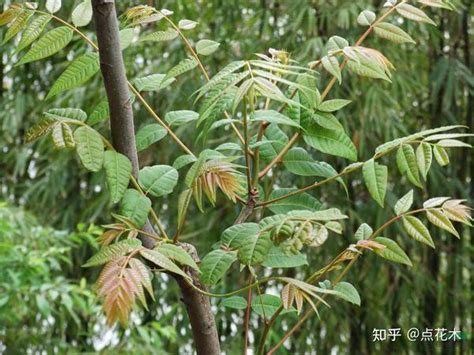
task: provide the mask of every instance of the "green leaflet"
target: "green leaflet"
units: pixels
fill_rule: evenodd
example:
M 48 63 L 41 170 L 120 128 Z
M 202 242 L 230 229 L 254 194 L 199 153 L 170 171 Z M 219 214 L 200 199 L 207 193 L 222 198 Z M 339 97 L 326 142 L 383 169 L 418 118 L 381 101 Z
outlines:
M 87 119 L 87 115 L 83 110 L 75 108 L 53 108 L 44 113 L 45 117 L 50 117 L 59 120 L 69 120 L 84 121 Z
M 7 31 L 3 40 L 1 44 L 2 45 L 6 43 L 24 29 L 33 13 L 32 11 L 26 10 L 24 9 L 19 12 L 18 16 L 14 19 Z
M 321 103 L 317 108 L 320 111 L 327 112 L 331 112 L 338 111 L 352 102 L 351 100 L 339 99 L 334 99 L 332 100 L 328 100 Z
M 366 59 L 363 59 L 358 61 L 350 60 L 347 63 L 349 70 L 358 75 L 370 78 L 379 79 L 385 80 L 391 82 L 390 79 L 382 68 L 373 62 Z
M 178 32 L 173 29 L 170 28 L 165 31 L 158 31 L 147 35 L 140 39 L 140 41 L 151 41 L 155 42 L 168 41 L 172 40 L 178 37 Z
M 262 233 L 264 234 L 251 235 L 247 236 L 244 241 L 238 252 L 238 258 L 241 263 L 246 265 L 253 266 L 262 263 L 265 259 L 271 248 L 273 244 L 270 238 L 270 233 Z
M 264 162 L 268 162 L 275 158 L 277 155 L 289 141 L 288 136 L 275 124 L 270 124 L 265 131 L 263 141 L 271 141 L 271 143 L 260 146 L 260 156 Z
M 180 246 L 167 243 L 159 243 L 154 249 L 166 256 L 170 259 L 183 265 L 188 266 L 198 271 L 200 270 L 196 263 L 190 255 Z
M 362 169 L 364 181 L 370 194 L 375 201 L 382 207 L 384 206 L 384 201 L 386 192 L 388 175 L 388 170 L 386 166 L 378 164 L 372 159 L 368 160 L 370 161 L 365 162 Z
M 102 167 L 104 152 L 104 146 L 102 140 L 102 136 L 93 129 L 87 126 L 82 126 L 77 129 L 74 133 L 74 139 L 76 142 L 76 151 L 81 161 L 85 168 L 89 170 L 94 172 L 99 171 Z
M 459 234 L 452 224 L 448 217 L 442 210 L 436 209 L 429 209 L 426 213 L 429 221 L 436 226 L 447 231 L 455 236 L 459 239 L 460 238 Z
M 88 25 L 92 19 L 93 14 L 91 0 L 84 0 L 76 6 L 71 15 L 73 24 L 77 27 L 82 27 Z
M 154 74 L 143 77 L 134 79 L 133 83 L 138 91 L 157 91 L 161 89 L 165 88 L 172 84 L 176 79 L 174 78 L 169 78 L 165 79 L 166 75 L 164 74 Z
M 112 203 L 116 203 L 120 201 L 127 188 L 129 183 L 132 170 L 132 165 L 129 159 L 124 155 L 117 152 L 111 151 L 106 151 L 104 154 L 104 167 L 106 176 L 107 184 L 110 194 Z
M 17 65 L 28 63 L 48 57 L 56 53 L 67 45 L 72 40 L 73 32 L 69 27 L 63 26 L 51 30 L 43 35 L 20 60 Z
M 326 70 L 332 75 L 337 78 L 338 82 L 341 83 L 342 79 L 341 71 L 339 62 L 337 58 L 333 56 L 324 56 L 321 60 L 322 65 L 324 68 Z
M 348 46 L 349 46 L 349 42 L 344 38 L 339 36 L 333 36 L 331 37 L 330 37 L 326 45 L 326 50 L 327 48 L 328 52 L 337 50 L 342 49 Z
M 86 122 L 87 122 L 88 125 L 93 125 L 108 118 L 110 116 L 108 100 L 104 99 L 104 100 L 100 101 L 98 105 L 94 108 L 93 112 L 90 115 Z
M 228 247 L 233 249 L 237 249 L 241 247 L 245 244 L 247 237 L 252 236 L 258 236 L 260 229 L 257 223 L 242 223 L 241 224 L 237 224 L 230 227 L 225 230 L 222 235 L 221 239 L 222 243 Z
M 280 297 L 268 294 L 264 294 L 253 298 L 251 306 L 253 311 L 259 315 L 264 316 L 268 318 L 272 317 L 278 309 L 282 306 L 282 302 Z M 288 310 L 284 310 L 279 314 L 282 314 L 290 312 L 294 312 L 295 310 L 293 307 Z
M 433 151 L 436 162 L 441 166 L 445 166 L 449 164 L 450 161 L 449 156 L 445 148 L 444 148 L 439 145 L 435 144 L 434 147 Z
M 149 198 L 143 195 L 135 189 L 127 189 L 125 192 L 121 201 L 120 210 L 120 214 L 130 219 L 134 223 L 137 228 L 142 228 L 146 221 L 151 207 L 151 202 Z
M 200 267 L 201 273 L 201 281 L 205 284 L 211 285 L 215 285 L 224 275 L 231 266 L 233 262 L 237 260 L 237 251 L 225 251 L 221 249 L 217 249 L 210 252 L 202 259 Z
M 28 46 L 36 40 L 41 34 L 45 27 L 51 19 L 51 15 L 41 14 L 34 18 L 25 30 L 22 35 L 22 37 L 15 52 L 19 52 Z
M 421 175 L 426 182 L 428 172 L 429 172 L 432 162 L 432 150 L 430 144 L 423 142 L 417 147 L 416 152 L 416 158 L 419 170 Z
M 413 216 L 407 216 L 402 218 L 403 225 L 409 236 L 418 241 L 425 244 L 429 245 L 430 247 L 435 248 L 433 241 L 430 234 L 428 230 L 421 221 L 417 218 Z
M 308 129 L 303 134 L 305 142 L 312 147 L 324 153 L 341 157 L 354 161 L 357 161 L 357 151 L 355 146 L 347 135 L 342 130 L 331 130 L 314 123 L 305 128 Z
M 375 25 L 374 30 L 375 34 L 382 38 L 389 40 L 396 43 L 411 43 L 415 44 L 416 42 L 412 39 L 410 35 L 400 28 L 390 23 L 383 22 Z
M 335 295 L 335 296 L 357 305 L 360 306 L 361 302 L 360 296 L 356 288 L 351 284 L 347 282 L 340 282 L 335 285 L 334 290 L 338 292 L 333 294 Z
M 151 145 L 159 141 L 167 135 L 167 131 L 164 127 L 156 123 L 146 125 L 139 130 L 136 135 L 136 143 L 137 151 L 141 151 L 147 148 Z
M 178 111 L 172 111 L 168 112 L 165 116 L 165 121 L 171 126 L 180 126 L 193 121 L 198 120 L 199 116 L 200 115 L 196 112 L 188 110 L 180 110 Z
M 366 240 L 373 234 L 373 230 L 368 224 L 364 223 L 360 225 L 356 232 L 354 236 L 355 236 L 356 240 Z
M 197 67 L 198 63 L 193 57 L 188 57 L 188 58 L 181 60 L 178 64 L 168 71 L 168 72 L 164 78 L 163 81 L 165 81 L 170 78 L 174 78 L 180 75 Z
M 397 216 L 408 211 L 411 207 L 413 203 L 413 190 L 410 190 L 410 191 L 397 201 L 394 207 L 394 211 Z
M 54 143 L 55 147 L 60 149 L 67 148 L 75 148 L 75 143 L 72 130 L 68 124 L 62 123 L 58 123 L 54 125 L 52 133 L 53 145 Z
M 396 242 L 390 239 L 382 237 L 378 237 L 373 240 L 385 246 L 384 250 L 374 250 L 375 253 L 384 258 L 391 261 L 404 264 L 409 266 L 413 266 L 411 261 L 407 255 L 400 247 Z
M 150 193 L 152 195 L 157 197 L 161 196 L 166 195 L 172 192 L 177 183 L 178 179 L 178 174 L 177 170 L 170 166 L 164 165 L 154 165 L 156 166 L 146 167 L 140 170 L 139 174 L 138 181 L 140 185 L 144 190 L 146 194 Z
M 301 266 L 308 265 L 306 254 L 298 253 L 294 255 L 287 255 L 280 247 L 272 246 L 265 259 L 262 265 L 269 268 L 292 268 Z
M 279 124 L 301 128 L 299 124 L 295 121 L 282 114 L 277 111 L 273 110 L 257 110 L 250 117 L 251 121 L 259 121 L 263 122 L 264 121 L 272 123 Z
M 232 297 L 224 298 L 220 304 L 221 305 L 228 308 L 237 309 L 242 309 L 240 310 L 246 309 L 247 305 L 247 300 L 244 298 L 240 296 L 230 296 Z
M 271 204 L 267 207 L 275 214 L 286 213 L 293 210 L 303 210 L 316 211 L 321 208 L 321 203 L 314 197 L 307 193 L 302 193 L 300 194 L 294 195 Z M 297 190 L 293 188 L 282 188 L 280 189 L 273 190 L 269 197 L 270 200 L 287 194 L 291 192 Z
M 25 141 L 28 143 L 32 142 L 37 139 L 45 135 L 50 132 L 57 121 L 57 119 L 50 117 L 45 117 L 32 127 L 28 129 L 28 130 L 25 135 Z
M 157 250 L 141 249 L 139 254 L 146 259 L 150 261 L 156 265 L 168 271 L 179 275 L 187 279 L 190 279 L 190 276 L 188 275 L 182 270 L 172 261 L 168 257 Z
M 203 55 L 205 56 L 209 55 L 213 53 L 217 50 L 220 45 L 220 43 L 211 40 L 203 39 L 196 43 L 196 50 L 197 54 Z
M 120 30 L 119 34 L 120 48 L 123 50 L 127 48 L 132 44 L 134 37 L 134 29 L 132 28 L 128 28 Z
M 436 26 L 436 23 L 432 20 L 421 10 L 407 3 L 400 3 L 395 7 L 397 12 L 402 16 L 408 19 L 418 22 L 423 22 L 431 24 L 435 26 Z
M 193 194 L 192 189 L 188 189 L 184 191 L 179 195 L 178 204 L 178 218 L 177 216 L 178 224 L 178 229 L 180 229 L 183 225 L 185 221 L 186 213 L 187 210 Z
M 96 74 L 99 69 L 99 58 L 97 53 L 87 53 L 77 58 L 70 64 L 53 85 L 46 98 L 46 100 L 64 91 L 75 88 L 83 84 Z
M 100 265 L 108 262 L 141 247 L 141 242 L 137 239 L 126 239 L 110 245 L 103 248 L 95 255 L 89 259 L 82 267 L 90 267 Z
M 407 144 L 402 144 L 399 148 L 397 152 L 396 159 L 399 170 L 402 174 L 406 175 L 409 181 L 416 186 L 422 187 L 419 175 L 419 171 L 417 163 L 417 159 L 414 150 L 412 146 Z
M 333 167 L 328 164 L 324 162 L 315 162 L 305 149 L 299 147 L 295 147 L 288 151 L 284 158 L 283 162 L 287 170 L 294 174 L 302 176 L 315 176 L 328 178 L 337 175 L 337 171 Z

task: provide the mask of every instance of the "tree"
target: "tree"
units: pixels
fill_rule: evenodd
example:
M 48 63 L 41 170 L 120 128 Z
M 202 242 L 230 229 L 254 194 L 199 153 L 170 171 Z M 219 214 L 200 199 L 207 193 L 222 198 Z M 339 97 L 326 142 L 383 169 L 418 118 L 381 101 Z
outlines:
M 309 68 L 296 65 L 285 51 L 273 50 L 254 59 L 232 62 L 210 79 L 199 56 L 212 55 L 220 43 L 205 39 L 192 46 L 183 32 L 197 25 L 191 20 L 182 20 L 175 25 L 169 11 L 140 6 L 129 9 L 123 17 L 124 28 L 119 35 L 112 5 L 96 1 L 94 5 L 101 63 L 111 116 L 112 143 L 85 123 L 83 112 L 77 109 L 53 109 L 45 114 L 45 119 L 29 131 L 27 138 L 31 140 L 51 132 L 58 147 L 75 147 L 82 164 L 91 171 L 105 170 L 112 201 L 121 201 L 120 213 L 102 237 L 103 249 L 88 262 L 87 266 L 106 264 L 98 281 L 99 293 L 104 299 L 104 308 L 111 324 L 118 320 L 125 324 L 136 297 L 146 306 L 145 289 L 152 295 L 148 262 L 173 275 L 179 280 L 195 334 L 202 326 L 193 324 L 193 310 L 205 310 L 210 320 L 208 297 L 229 296 L 209 293 L 196 280 L 199 270 L 202 283 L 216 285 L 235 261 L 248 271 L 248 285 L 234 292 L 223 303 L 231 307 L 245 307 L 245 349 L 251 310 L 267 319 L 260 341 L 259 352 L 264 352 L 266 336 L 282 311 L 300 313 L 304 300 L 310 307 L 295 325 L 269 352 L 274 352 L 290 336 L 330 297 L 337 297 L 356 304 L 361 302 L 355 287 L 341 280 L 366 249 L 389 260 L 410 265 L 410 259 L 394 240 L 381 237 L 380 232 L 400 220 L 409 236 L 430 246 L 434 245 L 429 231 L 416 216 L 424 212 L 431 223 L 457 236 L 451 221 L 469 223 L 468 209 L 458 200 L 436 198 L 426 201 L 421 208 L 412 210 L 413 191 L 409 192 L 394 205 L 395 215 L 374 231 L 368 224 L 362 223 L 355 234 L 356 241 L 304 281 L 295 278 L 275 276 L 261 278 L 260 266 L 276 268 L 291 262 L 296 267 L 304 265 L 303 247 L 318 248 L 327 240 L 329 233 L 342 234 L 342 221 L 348 217 L 337 208 L 325 208 L 307 192 L 335 180 L 345 188 L 344 177 L 360 169 L 370 195 L 383 209 L 387 190 L 388 168 L 379 161 L 396 150 L 396 161 L 400 172 L 413 186 L 422 187 L 430 169 L 433 158 L 442 166 L 450 163 L 446 148 L 468 146 L 458 139 L 470 135 L 463 133 L 444 133 L 460 129 L 460 125 L 422 131 L 381 145 L 370 159 L 352 164 L 338 172 L 324 161 L 315 161 L 304 147 L 292 147 L 303 138 L 306 145 L 320 152 L 357 162 L 357 149 L 334 114 L 349 104 L 348 99 L 326 99 L 334 85 L 342 80 L 342 70 L 346 67 L 357 75 L 390 81 L 393 65 L 377 50 L 361 46 L 371 32 L 385 39 L 400 43 L 414 42 L 405 31 L 385 20 L 395 12 L 410 20 L 433 23 L 425 12 L 405 2 L 387 2 L 388 10 L 378 17 L 371 11 L 363 11 L 358 18 L 359 24 L 368 28 L 353 46 L 343 37 L 334 36 L 327 43 L 327 55 L 309 64 Z M 119 45 L 125 46 L 130 27 L 163 19 L 171 26 L 169 30 L 147 34 L 142 40 L 158 41 L 181 36 L 191 55 L 165 74 L 157 74 L 135 79 L 132 86 L 125 79 Z M 195 253 L 179 241 L 193 197 L 199 210 L 204 210 L 203 196 L 216 205 L 218 189 L 230 200 L 244 205 L 234 224 L 225 230 L 217 248 L 207 253 L 198 268 Z M 197 93 L 200 111 L 170 111 L 162 121 L 140 92 L 167 87 L 180 75 L 197 67 L 209 81 Z M 137 147 L 144 148 L 169 135 L 184 152 L 173 164 L 144 167 L 139 172 L 134 141 L 132 113 L 127 85 L 137 101 L 141 102 L 157 122 L 137 132 Z M 196 121 L 202 141 L 219 125 L 230 125 L 240 146 L 233 142 L 195 154 L 171 128 Z M 95 53 L 87 53 L 73 61 L 52 87 L 48 97 L 82 84 L 99 70 L 98 57 Z M 50 55 L 67 44 L 73 32 L 79 33 L 95 50 L 97 46 L 74 26 L 66 25 L 47 32 L 19 61 L 23 63 Z M 169 238 L 166 226 L 151 207 L 150 195 L 159 198 L 172 192 L 177 185 L 184 189 L 178 198 L 178 216 L 174 236 Z M 299 189 L 275 189 L 268 177 L 282 163 L 286 171 L 295 175 L 317 177 L 322 179 Z M 18 28 L 25 26 L 30 16 L 47 15 L 40 10 L 14 6 L 1 15 L 11 24 L 7 38 Z M 89 21 L 92 11 L 86 0 L 72 20 L 77 27 Z M 282 283 L 281 298 L 260 294 L 261 285 L 270 282 Z M 314 72 L 323 69 L 329 74 L 329 82 L 320 94 Z M 212 345 L 196 343 L 198 352 L 208 353 L 218 352 L 218 343 L 214 340 Z M 178 171 L 190 164 L 184 183 L 178 184 Z M 341 267 L 343 271 L 331 281 L 321 279 Z M 154 232 L 147 222 L 149 212 L 159 233 Z M 451 7 L 445 2 L 426 2 L 437 7 Z M 247 300 L 234 295 L 248 289 Z M 196 307 L 185 300 L 197 297 Z M 238 157 L 221 153 L 233 150 Z M 158 241 L 151 250 L 150 238 Z M 72 134 L 71 124 L 79 126 Z

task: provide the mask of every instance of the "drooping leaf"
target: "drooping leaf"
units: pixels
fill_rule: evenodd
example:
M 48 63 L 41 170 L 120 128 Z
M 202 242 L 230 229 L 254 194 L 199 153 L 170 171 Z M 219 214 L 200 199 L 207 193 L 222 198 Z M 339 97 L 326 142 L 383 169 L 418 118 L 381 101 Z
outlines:
M 90 267 L 99 265 L 104 264 L 110 261 L 126 254 L 132 251 L 141 247 L 141 242 L 137 239 L 126 239 L 110 245 L 103 248 L 86 262 L 82 267 Z
M 185 124 L 196 120 L 199 118 L 199 114 L 196 112 L 188 110 L 181 110 L 179 111 L 172 111 L 168 112 L 165 116 L 165 121 L 171 126 L 180 126 Z
M 397 201 L 394 207 L 394 211 L 397 216 L 408 211 L 411 207 L 413 203 L 413 190 L 410 190 L 410 191 Z
M 459 239 L 460 238 L 459 234 L 452 224 L 447 215 L 442 211 L 438 209 L 429 209 L 426 213 L 429 221 L 436 226 L 447 231 L 455 236 Z
M 251 121 L 261 121 L 261 122 L 265 121 L 271 123 L 279 124 L 296 127 L 300 128 L 300 125 L 295 121 L 282 114 L 277 111 L 273 110 L 258 110 L 250 117 Z
M 132 170 L 132 165 L 129 159 L 124 155 L 117 152 L 111 151 L 106 151 L 104 154 L 104 167 L 106 176 L 107 184 L 110 194 L 112 203 L 116 203 L 120 201 L 127 188 L 129 183 Z
M 435 248 L 434 244 L 428 229 L 424 225 L 419 219 L 413 216 L 407 216 L 402 218 L 403 224 L 405 229 L 410 237 L 420 242 L 428 245 L 433 248 Z
M 220 45 L 220 43 L 211 40 L 203 39 L 196 43 L 196 50 L 198 54 L 203 55 L 209 55 L 213 53 L 217 50 Z
M 374 30 L 375 34 L 383 38 L 391 41 L 397 43 L 411 43 L 415 44 L 416 42 L 412 39 L 410 35 L 400 28 L 390 23 L 382 22 L 374 25 Z
M 136 143 L 137 151 L 141 151 L 147 148 L 151 145 L 159 141 L 167 135 L 167 130 L 161 125 L 156 123 L 152 123 L 144 126 L 137 132 L 136 137 Z
M 178 263 L 183 265 L 188 266 L 198 271 L 200 270 L 196 263 L 190 255 L 180 246 L 168 243 L 161 243 L 155 247 L 155 250 L 166 256 L 170 259 Z
M 357 149 L 348 136 L 342 131 L 331 130 L 314 123 L 309 128 L 308 126 L 303 134 L 305 142 L 312 147 L 324 153 L 341 157 L 354 161 L 357 161 Z
M 270 238 L 270 233 L 261 233 L 263 234 L 251 235 L 247 236 L 247 237 L 240 248 L 238 252 L 238 258 L 241 263 L 246 265 L 253 266 L 262 263 L 269 252 L 273 244 Z
M 215 285 L 224 275 L 231 266 L 233 262 L 237 260 L 237 251 L 225 251 L 221 249 L 217 249 L 210 252 L 202 259 L 200 267 L 201 273 L 201 281 L 205 284 L 211 285 Z
M 62 5 L 62 0 L 47 0 L 45 5 L 48 12 L 49 11 L 51 13 L 55 13 L 59 11 Z
M 420 179 L 419 172 L 416 155 L 414 150 L 412 146 L 408 144 L 404 144 L 399 147 L 397 152 L 396 159 L 398 168 L 401 173 L 402 174 L 406 175 L 409 181 L 416 186 L 422 187 Z
M 147 219 L 149 212 L 151 208 L 151 202 L 149 198 L 143 195 L 135 189 L 127 189 L 124 194 L 120 206 L 120 214 L 130 219 L 134 223 L 137 228 L 141 228 L 145 223 Z
M 302 193 L 281 200 L 271 204 L 268 207 L 273 213 L 278 214 L 283 214 L 293 210 L 305 210 L 316 211 L 321 208 L 321 203 L 314 197 L 307 193 Z M 287 194 L 295 190 L 291 188 L 283 188 L 279 189 L 273 190 L 269 197 L 270 200 Z
M 356 232 L 354 236 L 355 236 L 356 240 L 367 240 L 372 235 L 373 231 L 373 230 L 368 224 L 364 223 L 360 225 Z
M 242 247 L 246 241 L 249 236 L 258 236 L 260 229 L 257 223 L 240 223 L 242 224 L 237 224 L 230 227 L 225 230 L 222 235 L 221 240 L 223 244 L 230 248 L 234 249 L 238 249 Z
M 439 145 L 435 144 L 434 147 L 433 151 L 436 162 L 441 166 L 444 166 L 448 165 L 450 161 L 449 156 L 446 150 L 447 149 L 445 149 Z
M 412 20 L 418 22 L 423 22 L 431 24 L 435 26 L 436 26 L 436 23 L 432 20 L 421 10 L 412 5 L 409 4 L 405 2 L 406 3 L 401 3 L 396 6 L 396 11 L 402 16 L 410 20 Z
M 167 75 L 163 74 L 154 74 L 143 77 L 134 79 L 133 83 L 138 91 L 157 91 L 165 88 L 172 84 L 176 80 L 173 77 L 165 79 Z
M 187 279 L 190 279 L 189 275 L 188 275 L 182 270 L 167 256 L 155 249 L 156 250 L 144 249 L 140 249 L 140 255 L 151 262 L 167 271 L 177 274 Z
M 349 302 L 357 305 L 360 306 L 361 302 L 360 296 L 356 288 L 351 284 L 347 282 L 340 282 L 335 285 L 334 290 L 338 292 L 337 293 L 336 296 Z
M 416 150 L 416 158 L 418 166 L 420 173 L 424 180 L 428 179 L 427 178 L 427 175 L 430 169 L 432 162 L 432 151 L 431 147 L 428 143 L 422 142 L 418 147 Z
M 56 148 L 62 149 L 65 148 L 75 148 L 75 143 L 72 130 L 69 125 L 63 123 L 59 123 L 54 126 L 52 133 L 53 142 Z
M 67 45 L 71 40 L 73 35 L 73 31 L 68 27 L 62 26 L 51 30 L 43 35 L 31 48 L 21 59 L 17 64 L 19 65 L 31 62 L 45 58 L 50 56 L 56 53 Z
M 293 268 L 308 265 L 308 263 L 306 255 L 298 252 L 297 254 L 287 255 L 280 247 L 272 246 L 265 259 L 262 265 L 269 268 Z
M 375 201 L 382 207 L 384 206 L 384 202 L 387 186 L 388 172 L 388 168 L 385 166 L 377 163 L 372 159 L 368 160 L 370 161 L 365 162 L 362 169 L 364 181 L 370 194 Z
M 76 150 L 82 163 L 86 169 L 94 172 L 99 171 L 102 167 L 103 160 L 104 154 L 104 146 L 101 135 L 93 129 L 87 126 L 82 126 L 77 129 L 74 133 L 74 139 L 76 143 Z
M 413 266 L 412 262 L 404 251 L 400 247 L 396 242 L 391 239 L 386 238 L 382 237 L 378 237 L 374 239 L 377 243 L 380 243 L 386 247 L 382 250 L 377 250 L 379 249 L 374 250 L 375 253 L 384 258 L 391 261 L 404 264 L 409 266 Z
M 77 58 L 70 64 L 53 85 L 46 98 L 46 100 L 64 91 L 72 89 L 82 85 L 95 75 L 98 71 L 100 67 L 98 53 L 87 53 Z
M 45 27 L 49 22 L 51 20 L 51 16 L 45 14 L 41 14 L 34 18 L 28 26 L 24 31 L 21 39 L 15 52 L 19 52 L 28 46 L 36 40 L 41 34 Z
M 178 174 L 177 170 L 170 166 L 164 165 L 154 165 L 156 166 L 146 167 L 140 170 L 138 179 L 139 185 L 143 188 L 145 193 L 150 194 L 157 197 L 161 196 L 166 195 L 172 192 L 177 183 L 178 179 Z
M 77 27 L 82 27 L 88 25 L 92 19 L 93 14 L 91 0 L 85 0 L 80 3 L 77 6 L 73 11 L 71 17 L 72 15 L 72 20 L 73 24 Z
M 225 307 L 234 309 L 238 309 L 242 310 L 247 308 L 247 300 L 244 298 L 240 296 L 230 296 L 232 297 L 224 298 L 220 304 Z

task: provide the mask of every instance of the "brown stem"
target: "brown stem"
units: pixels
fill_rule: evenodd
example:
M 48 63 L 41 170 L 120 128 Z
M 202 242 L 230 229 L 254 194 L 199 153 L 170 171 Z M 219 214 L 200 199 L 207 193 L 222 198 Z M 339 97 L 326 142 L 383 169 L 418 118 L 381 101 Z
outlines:
M 129 84 L 126 77 L 119 37 L 119 31 L 114 0 L 92 0 L 102 73 L 107 94 L 111 116 L 111 123 L 112 139 L 115 149 L 128 157 L 132 163 L 133 175 L 137 176 L 139 165 L 135 142 L 135 135 L 133 119 L 133 113 L 130 101 Z M 195 347 L 198 354 L 220 354 L 220 346 L 214 317 L 208 297 L 198 292 L 191 287 L 180 277 L 176 276 L 189 317 L 194 337 Z M 194 259 L 200 261 L 193 246 L 189 245 L 183 245 Z M 194 283 L 201 287 L 198 275 L 193 271 L 189 271 Z M 154 244 L 153 238 L 146 237 L 144 246 L 151 249 Z M 150 232 L 146 225 L 145 232 Z M 153 230 L 148 221 L 149 229 Z M 145 238 L 142 234 L 141 238 Z
M 247 301 L 247 305 L 245 314 L 244 327 L 244 355 L 246 355 L 248 350 L 248 342 L 249 324 L 251 309 L 252 293 L 252 289 L 250 286 L 248 290 Z M 249 285 L 252 284 L 252 275 L 250 275 L 248 283 Z

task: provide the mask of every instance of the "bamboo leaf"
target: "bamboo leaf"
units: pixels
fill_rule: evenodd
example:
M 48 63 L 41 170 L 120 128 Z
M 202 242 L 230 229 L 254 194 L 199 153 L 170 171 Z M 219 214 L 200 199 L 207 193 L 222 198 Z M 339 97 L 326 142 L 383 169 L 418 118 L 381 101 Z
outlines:
M 430 247 L 435 248 L 433 241 L 430 234 L 428 230 L 421 221 L 417 218 L 413 216 L 407 216 L 402 218 L 403 225 L 409 236 L 418 241 L 425 244 L 429 245 Z
M 224 275 L 231 266 L 233 262 L 237 260 L 237 251 L 226 251 L 219 249 L 212 251 L 205 256 L 201 262 L 200 269 L 202 274 L 201 281 L 205 284 L 211 285 L 215 285 Z
M 369 192 L 375 201 L 382 207 L 384 206 L 384 201 L 386 192 L 388 175 L 388 169 L 386 166 L 378 164 L 372 159 L 366 162 L 365 162 L 362 169 L 364 181 L 367 187 Z
M 413 265 L 407 254 L 404 252 L 396 242 L 390 239 L 382 237 L 378 237 L 374 239 L 377 243 L 379 243 L 385 246 L 384 250 L 375 249 L 374 252 L 385 259 L 398 263 L 404 264 L 409 266 L 413 266 Z
M 152 195 L 158 197 L 171 193 L 176 185 L 178 180 L 178 174 L 177 170 L 170 166 L 164 165 L 154 165 L 156 166 L 146 167 L 140 170 L 139 174 L 138 181 L 140 185 L 144 190 L 146 194 L 150 193 Z
M 97 73 L 99 69 L 99 58 L 97 53 L 87 53 L 74 60 L 66 69 L 56 81 L 45 99 L 48 99 L 60 93 L 77 87 L 85 83 Z
M 129 184 L 130 178 L 132 171 L 132 165 L 129 159 L 124 155 L 117 152 L 111 151 L 106 151 L 104 154 L 104 166 L 106 177 L 108 189 L 109 189 L 112 203 L 116 203 L 120 201 L 124 194 Z
M 141 228 L 145 223 L 147 219 L 149 212 L 151 208 L 151 202 L 149 198 L 143 195 L 135 189 L 127 189 L 125 192 L 121 201 L 120 210 L 120 214 L 128 218 L 134 223 L 137 228 Z
M 86 169 L 94 172 L 99 171 L 102 167 L 104 152 L 104 147 L 101 136 L 93 129 L 87 126 L 83 126 L 78 128 L 74 133 L 74 139 L 76 143 L 76 150 L 82 163 Z
M 110 261 L 118 258 L 128 253 L 141 247 L 141 242 L 137 239 L 126 239 L 110 245 L 103 248 L 96 254 L 87 261 L 86 264 L 82 265 L 84 267 L 90 267 L 99 265 L 104 264 Z

